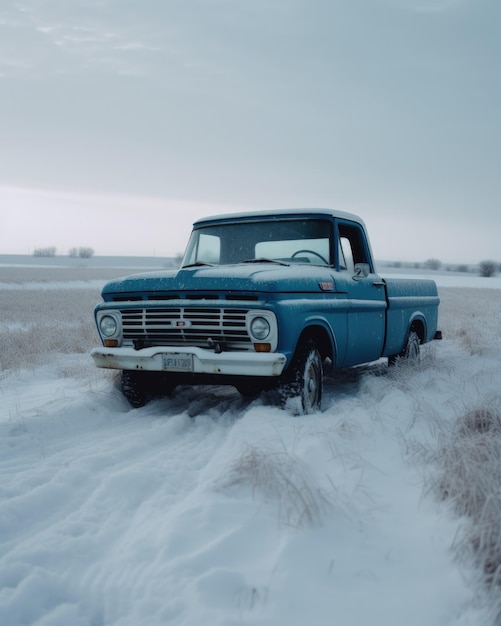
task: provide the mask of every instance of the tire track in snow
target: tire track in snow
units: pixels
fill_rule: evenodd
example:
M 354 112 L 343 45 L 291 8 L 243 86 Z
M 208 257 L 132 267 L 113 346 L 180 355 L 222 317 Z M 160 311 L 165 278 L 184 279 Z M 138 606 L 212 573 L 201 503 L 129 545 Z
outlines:
M 71 379 L 31 380 L 30 391 L 22 398 L 17 381 L 10 387 L 3 385 L 3 401 L 15 408 L 15 416 L 0 425 L 3 438 L 10 438 L 10 455 L 0 459 L 0 472 L 9 478 L 7 487 L 1 488 L 0 517 L 0 572 L 10 572 L 9 577 L 1 579 L 11 616 L 17 614 L 20 620 L 31 620 L 38 611 L 43 613 L 43 606 L 30 599 L 30 595 L 44 596 L 49 604 L 71 604 L 83 596 L 92 606 L 101 606 L 108 617 L 128 613 L 138 593 L 161 598 L 164 581 L 158 578 L 161 569 L 155 563 L 158 552 L 167 540 L 169 522 L 197 486 L 199 475 L 225 439 L 242 405 L 239 396 L 224 391 L 191 393 L 189 402 L 183 391 L 171 401 L 159 401 L 139 410 L 130 410 L 109 382 L 96 391 L 82 389 Z M 203 412 L 203 419 L 191 418 Z M 166 526 L 158 528 L 159 518 Z M 98 614 L 92 618 L 100 622 Z

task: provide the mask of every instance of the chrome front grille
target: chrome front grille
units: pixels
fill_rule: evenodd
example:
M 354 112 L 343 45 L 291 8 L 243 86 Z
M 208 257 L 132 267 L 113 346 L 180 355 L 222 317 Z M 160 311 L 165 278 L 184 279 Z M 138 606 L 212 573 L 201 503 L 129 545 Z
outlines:
M 246 329 L 246 319 L 247 309 L 191 307 L 179 307 L 167 308 L 156 308 L 122 309 L 121 313 L 124 345 L 156 346 L 180 346 L 187 345 L 199 347 L 207 347 L 214 344 L 222 344 L 226 349 L 243 350 L 248 350 L 252 348 L 250 339 Z

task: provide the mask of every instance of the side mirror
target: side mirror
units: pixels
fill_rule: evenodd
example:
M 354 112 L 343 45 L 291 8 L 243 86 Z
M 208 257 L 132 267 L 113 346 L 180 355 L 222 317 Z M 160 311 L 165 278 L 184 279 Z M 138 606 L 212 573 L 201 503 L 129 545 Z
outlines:
M 354 280 L 359 280 L 359 279 L 368 277 L 370 273 L 370 265 L 367 263 L 358 263 L 356 264 L 355 265 L 355 273 L 353 277 Z

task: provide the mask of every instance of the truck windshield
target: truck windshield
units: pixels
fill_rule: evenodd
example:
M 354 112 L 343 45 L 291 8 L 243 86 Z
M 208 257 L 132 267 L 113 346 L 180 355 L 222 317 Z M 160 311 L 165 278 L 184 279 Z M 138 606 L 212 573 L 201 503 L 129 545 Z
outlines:
M 266 219 L 259 221 L 242 220 L 226 223 L 203 225 L 194 229 L 190 238 L 182 266 L 205 265 L 223 265 L 250 262 L 304 263 L 320 265 L 332 265 L 331 249 L 332 231 L 331 221 L 319 219 Z

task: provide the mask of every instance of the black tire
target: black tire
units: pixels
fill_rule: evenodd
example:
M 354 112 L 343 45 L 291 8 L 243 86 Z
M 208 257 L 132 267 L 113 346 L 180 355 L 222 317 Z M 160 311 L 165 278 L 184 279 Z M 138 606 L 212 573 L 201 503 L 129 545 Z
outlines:
M 138 408 L 144 406 L 152 398 L 151 381 L 149 381 L 148 372 L 128 370 L 122 370 L 120 385 L 123 394 L 133 408 Z
M 253 399 L 257 397 L 261 394 L 264 389 L 263 385 L 261 383 L 257 383 L 251 380 L 247 381 L 241 381 L 235 385 L 237 390 L 244 398 L 249 399 Z
M 420 340 L 418 335 L 415 331 L 411 331 L 408 336 L 406 343 L 403 350 L 397 355 L 390 356 L 388 359 L 388 363 L 391 367 L 393 365 L 401 359 L 403 359 L 411 363 L 418 363 L 420 359 Z
M 291 399 L 298 399 L 296 413 L 306 415 L 320 411 L 323 387 L 323 368 L 321 356 L 313 340 L 308 340 L 298 351 L 280 384 L 279 389 L 282 406 L 288 405 Z
M 120 384 L 122 392 L 133 408 L 137 408 L 141 407 L 148 403 L 151 399 L 157 396 L 169 396 L 172 392 L 175 386 L 170 382 L 165 374 L 160 372 L 154 372 L 130 370 L 123 370 L 121 376 Z

